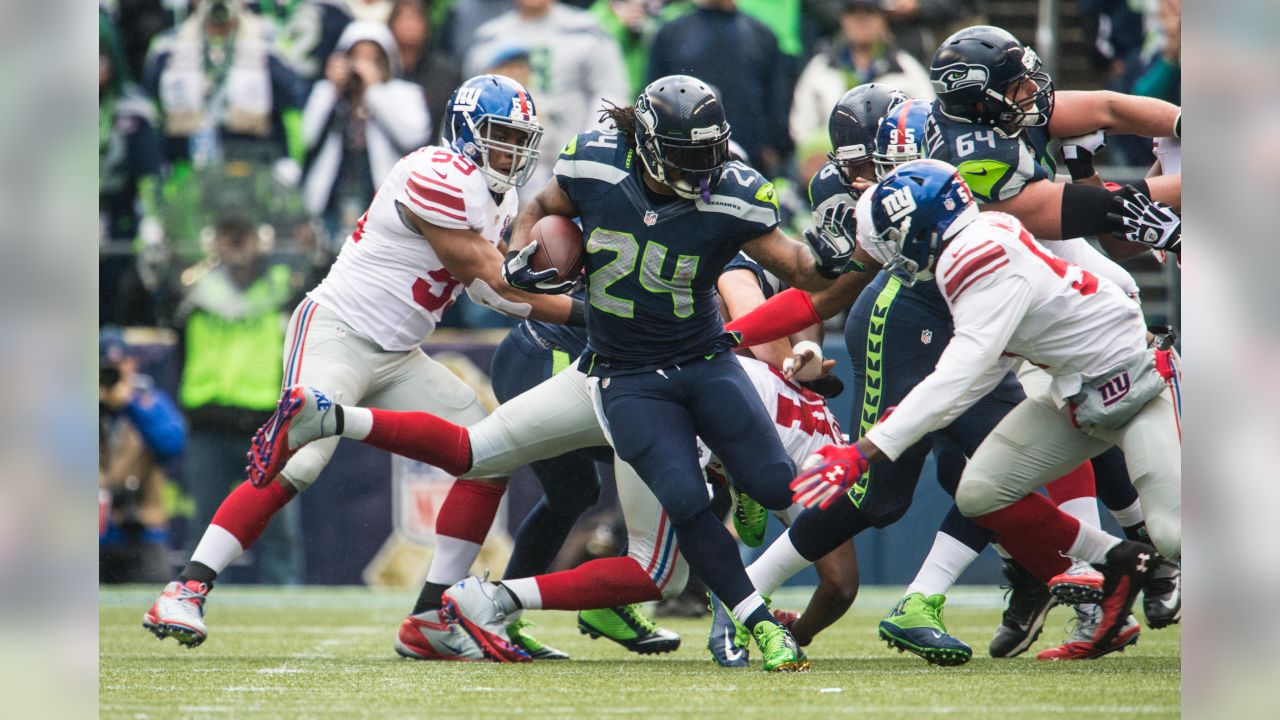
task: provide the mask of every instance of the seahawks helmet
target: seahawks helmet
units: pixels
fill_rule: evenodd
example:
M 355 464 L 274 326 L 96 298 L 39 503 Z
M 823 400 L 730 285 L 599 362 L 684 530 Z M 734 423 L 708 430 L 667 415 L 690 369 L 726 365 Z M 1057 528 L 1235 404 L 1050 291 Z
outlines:
M 845 93 L 834 107 L 829 117 L 828 132 L 833 150 L 828 155 L 828 159 L 839 168 L 842 183 L 851 190 L 853 181 L 857 178 L 856 167 L 871 160 L 875 145 L 875 136 L 878 124 L 892 106 L 907 99 L 904 93 L 884 83 L 867 83 L 853 88 Z
M 442 136 L 453 151 L 471 160 L 484 176 L 491 191 L 500 193 L 525 184 L 536 167 L 540 152 L 538 147 L 543 131 L 537 120 L 536 106 L 530 94 L 521 84 L 509 78 L 495 75 L 479 75 L 468 80 L 457 88 L 448 102 L 446 114 L 447 123 Z M 494 167 L 490 156 L 493 151 L 512 154 L 512 166 L 506 172 Z M 521 138 L 515 143 L 499 141 L 493 137 L 495 129 L 500 127 L 518 130 Z
M 1053 85 L 1038 56 L 1005 30 L 991 26 L 974 26 L 959 31 L 944 41 L 933 57 L 930 68 L 930 77 L 939 98 L 942 112 L 954 120 L 998 127 L 1006 131 L 1016 132 L 1022 127 L 1036 127 L 1046 125 L 1052 112 L 1054 96 Z M 1020 100 L 1010 99 L 1009 95 L 1025 81 L 1034 81 L 1036 92 Z
M 924 99 L 911 99 L 895 106 L 882 120 L 875 135 L 874 159 L 877 179 L 882 179 L 898 166 L 910 161 L 925 158 L 927 151 L 927 135 L 939 133 L 932 115 L 932 101 Z
M 978 216 L 978 209 L 968 188 L 953 166 L 940 160 L 922 159 L 909 162 L 892 171 L 872 189 L 871 206 L 872 236 L 876 242 L 895 250 L 883 269 L 907 286 L 913 286 L 917 280 L 932 280 L 935 261 L 948 240 Z
M 730 124 L 726 121 L 723 106 L 716 94 L 707 84 L 691 76 L 673 75 L 656 79 L 642 91 L 636 102 L 636 151 L 649 174 L 683 198 L 709 200 L 711 184 L 721 168 L 730 158 Z

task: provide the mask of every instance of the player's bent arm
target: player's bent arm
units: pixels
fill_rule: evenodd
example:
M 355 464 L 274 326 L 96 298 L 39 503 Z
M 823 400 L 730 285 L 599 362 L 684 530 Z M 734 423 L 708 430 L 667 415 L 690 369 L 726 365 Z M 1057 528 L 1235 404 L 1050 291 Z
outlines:
M 981 210 L 1004 212 L 1017 217 L 1035 237 L 1058 240 L 1072 237 L 1101 235 L 1113 231 L 1106 218 L 1110 208 L 1112 192 L 1102 188 L 1044 180 L 1038 180 L 1027 184 L 1017 195 L 1010 198 L 984 204 Z M 1145 181 L 1148 196 L 1180 211 L 1181 175 L 1156 177 Z
M 872 281 L 882 266 L 860 246 L 854 251 L 853 260 L 861 264 L 865 270 L 846 273 L 839 278 L 828 288 L 811 294 L 813 306 L 820 317 L 826 320 L 851 307 L 861 293 Z
M 769 232 L 749 240 L 742 245 L 742 250 L 754 260 L 792 287 L 808 291 L 818 291 L 829 287 L 834 281 L 823 277 L 819 274 L 815 258 L 808 245 L 789 238 L 780 230 L 775 228 Z
M 1151 251 L 1150 246 L 1135 242 L 1128 241 L 1114 233 L 1106 233 L 1097 236 L 1097 240 L 1109 258 L 1117 260 L 1125 260 L 1135 258 Z M 1089 185 L 1106 189 L 1104 180 L 1095 172 L 1093 175 L 1087 178 L 1073 181 L 1077 184 Z M 1116 269 L 1123 273 L 1128 274 L 1117 265 Z
M 734 269 L 721 274 L 717 280 L 717 290 L 725 306 L 729 320 L 744 316 L 764 303 L 766 299 L 755 274 L 748 269 Z M 784 362 L 792 353 L 791 343 L 786 339 L 776 339 L 766 343 L 748 347 L 755 358 L 781 370 Z
M 508 247 L 509 251 L 520 250 L 528 244 L 530 231 L 537 222 L 548 215 L 559 215 L 570 218 L 578 217 L 580 213 L 573 202 L 560 186 L 558 181 L 553 177 L 548 182 L 547 186 L 534 197 L 525 207 L 521 209 L 512 225 L 511 238 Z
M 1133 134 L 1151 138 L 1175 135 L 1175 127 L 1180 111 L 1178 106 L 1158 99 L 1106 91 L 1058 91 L 1054 97 L 1054 108 L 1048 128 L 1051 137 L 1068 137 L 1086 134 L 1103 128 L 1110 134 Z
M 573 310 L 573 300 L 566 296 L 532 294 L 515 289 L 505 282 L 501 275 L 503 257 L 498 249 L 477 233 L 466 229 L 448 229 L 437 226 L 402 208 L 401 216 L 410 220 L 418 231 L 428 242 L 446 270 L 465 287 L 468 294 L 473 300 L 496 311 L 510 316 L 563 324 L 569 320 Z

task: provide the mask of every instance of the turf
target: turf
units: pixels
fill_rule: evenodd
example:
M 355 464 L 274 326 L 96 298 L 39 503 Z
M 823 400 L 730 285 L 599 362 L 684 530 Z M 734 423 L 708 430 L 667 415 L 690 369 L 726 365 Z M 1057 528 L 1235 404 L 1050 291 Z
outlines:
M 211 638 L 196 650 L 182 649 L 171 639 L 160 642 L 140 627 L 141 616 L 159 588 L 102 589 L 100 617 L 100 717 L 105 718 L 486 718 L 525 717 L 548 718 L 883 718 L 910 717 L 989 718 L 1178 717 L 1180 701 L 1180 628 L 1143 631 L 1138 645 L 1092 662 L 1044 663 L 1034 660 L 1035 651 L 1060 643 L 1070 610 L 1054 609 L 1038 644 L 1022 658 L 996 661 L 985 656 L 985 647 L 1000 616 L 998 589 L 964 587 L 950 597 L 945 617 L 951 631 L 975 647 L 975 660 L 960 668 L 939 668 L 889 649 L 876 637 L 876 623 L 895 601 L 899 589 L 864 588 L 852 611 L 808 648 L 815 667 L 809 674 L 781 675 L 761 673 L 756 656 L 750 670 L 725 670 L 712 665 L 705 648 L 706 624 L 701 620 L 663 620 L 663 625 L 681 633 L 685 644 L 674 654 L 641 659 L 604 640 L 590 640 L 578 633 L 571 612 L 530 612 L 538 639 L 570 653 L 574 660 L 514 665 L 479 663 L 427 663 L 402 660 L 391 651 L 392 634 L 413 596 L 358 588 L 223 588 L 216 590 L 207 609 Z M 774 605 L 799 608 L 804 597 L 787 593 Z

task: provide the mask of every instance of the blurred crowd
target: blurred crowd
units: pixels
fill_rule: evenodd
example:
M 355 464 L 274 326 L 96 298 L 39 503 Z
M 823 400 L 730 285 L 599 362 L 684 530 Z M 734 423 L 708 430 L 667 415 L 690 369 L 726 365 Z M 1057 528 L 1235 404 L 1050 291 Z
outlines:
M 956 29 L 987 19 L 981 0 L 116 0 L 101 3 L 99 103 L 100 325 L 105 327 L 100 355 L 101 538 L 143 576 L 112 571 L 111 579 L 163 581 L 168 570 L 147 576 L 166 542 L 167 517 L 181 506 L 162 478 L 181 472 L 192 521 L 203 528 L 228 490 L 242 480 L 244 440 L 273 408 L 280 386 L 284 322 L 303 293 L 322 277 L 374 192 L 399 156 L 437 140 L 447 100 L 460 80 L 485 71 L 512 76 L 532 91 L 544 129 L 542 164 L 528 188 L 546 183 L 557 151 L 572 135 L 594 126 L 603 100 L 629 106 L 649 79 L 673 73 L 693 74 L 716 87 L 725 105 L 735 139 L 747 161 L 775 181 L 786 224 L 795 230 L 810 224 L 805 187 L 828 153 L 827 114 L 846 89 L 865 82 L 887 82 L 916 97 L 933 97 L 926 67 L 938 42 Z M 1078 11 L 1095 76 L 1112 89 L 1180 101 L 1180 0 L 1078 0 Z M 137 370 L 128 346 L 111 327 L 166 327 L 177 340 L 180 372 L 173 397 Z M 287 514 L 270 528 L 279 539 L 262 543 L 259 580 L 287 584 L 301 581 L 298 517 Z M 506 326 L 506 319 L 461 299 L 441 324 L 458 327 Z M 1118 141 L 1113 156 L 1127 165 L 1149 162 L 1150 147 Z

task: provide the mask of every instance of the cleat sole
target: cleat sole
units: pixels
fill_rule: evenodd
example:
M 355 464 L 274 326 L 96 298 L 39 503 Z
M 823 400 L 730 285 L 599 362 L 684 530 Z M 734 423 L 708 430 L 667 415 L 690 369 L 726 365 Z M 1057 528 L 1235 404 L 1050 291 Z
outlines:
M 1104 597 L 1102 588 L 1088 585 L 1079 585 L 1068 583 L 1060 583 L 1051 587 L 1050 591 L 1057 600 L 1063 604 L 1100 603 Z
M 931 648 L 919 646 L 904 639 L 896 637 L 882 627 L 878 630 L 880 636 L 890 648 L 897 649 L 899 653 L 909 652 L 920 657 L 930 664 L 941 666 L 957 666 L 965 664 L 971 660 L 973 653 L 957 649 Z

